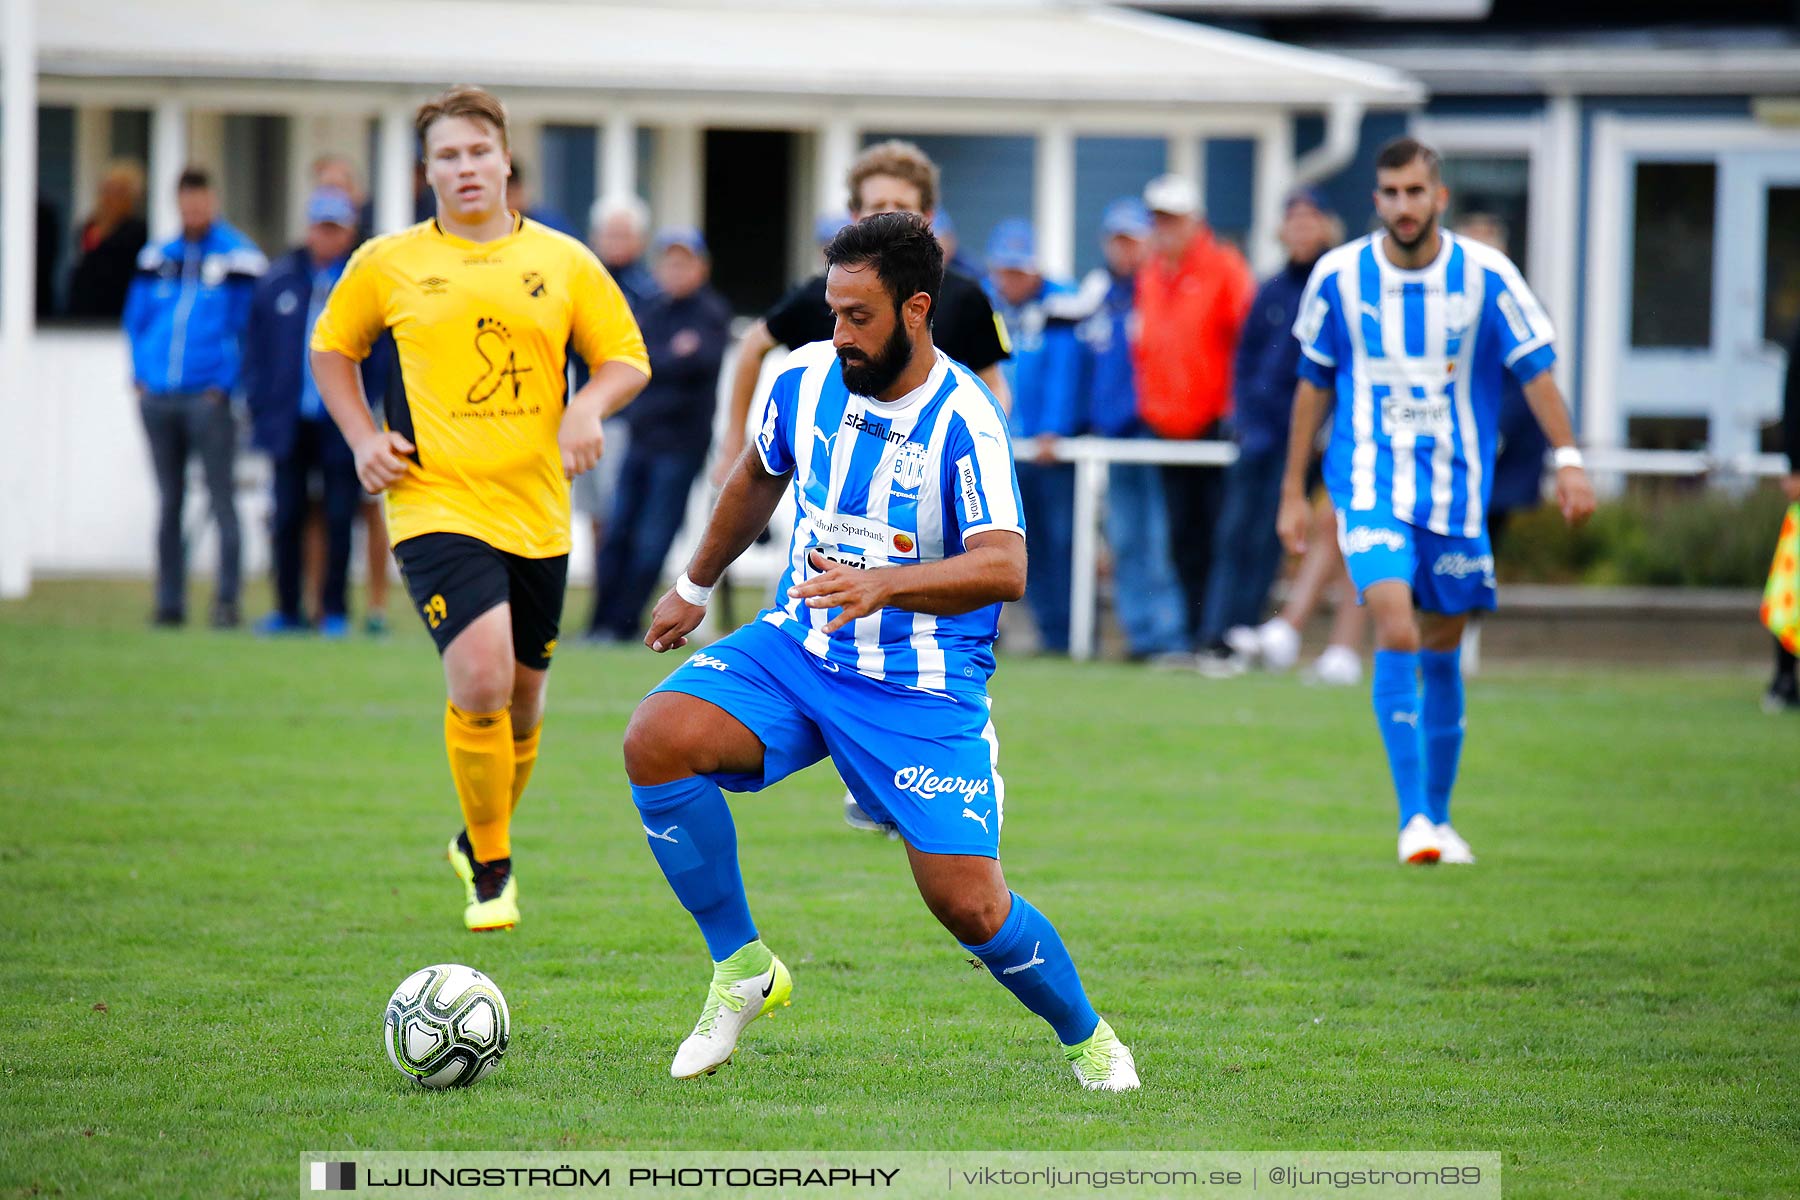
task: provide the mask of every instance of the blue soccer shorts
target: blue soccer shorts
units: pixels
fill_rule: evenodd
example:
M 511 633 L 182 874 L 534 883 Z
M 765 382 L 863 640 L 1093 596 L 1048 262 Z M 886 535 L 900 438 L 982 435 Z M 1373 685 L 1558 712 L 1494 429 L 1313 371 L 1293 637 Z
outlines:
M 1339 506 L 1337 512 L 1340 549 L 1361 603 L 1371 585 L 1396 580 L 1410 585 L 1416 606 L 1423 611 L 1451 615 L 1496 608 L 1494 560 L 1487 531 L 1474 538 L 1445 536 L 1403 521 L 1386 510 L 1349 511 Z
M 985 694 L 929 692 L 880 681 L 812 655 L 785 632 L 757 620 L 693 654 L 652 692 L 683 693 L 716 705 L 747 727 L 766 748 L 761 773 L 713 775 L 722 790 L 755 793 L 829 756 L 860 807 L 874 820 L 894 824 L 908 843 L 923 852 L 997 858 L 1005 788 L 997 767 L 998 743 Z

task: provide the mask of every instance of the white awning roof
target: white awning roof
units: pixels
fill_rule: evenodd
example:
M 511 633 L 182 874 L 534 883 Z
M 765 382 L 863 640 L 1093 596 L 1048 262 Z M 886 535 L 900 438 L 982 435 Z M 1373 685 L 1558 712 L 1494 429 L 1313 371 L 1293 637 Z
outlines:
M 1344 100 L 1372 107 L 1411 106 L 1424 99 L 1418 81 L 1393 68 L 1097 4 L 990 0 L 822 5 L 799 0 L 615 3 L 598 0 L 289 0 L 281 5 L 225 0 L 60 0 L 39 6 L 39 64 L 43 75 L 204 81 L 275 80 L 306 84 L 439 86 L 451 82 L 654 97 L 748 97 L 817 100 L 1029 103 L 1078 111 L 1082 104 L 1324 107 Z

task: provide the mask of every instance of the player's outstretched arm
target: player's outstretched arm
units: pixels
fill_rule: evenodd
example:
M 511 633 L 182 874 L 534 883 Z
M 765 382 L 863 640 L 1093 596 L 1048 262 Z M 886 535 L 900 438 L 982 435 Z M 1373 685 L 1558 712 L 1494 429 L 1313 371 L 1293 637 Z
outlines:
M 888 607 L 940 616 L 960 615 L 995 603 L 1020 600 L 1024 595 L 1027 571 L 1025 540 L 1017 533 L 1004 530 L 991 530 L 968 537 L 963 553 L 915 566 L 863 569 L 829 562 L 813 550 L 810 565 L 821 573 L 790 589 L 789 595 L 804 598 L 810 608 L 842 608 L 842 612 L 823 628 L 830 635 L 858 618 Z
M 1592 515 L 1596 503 L 1593 488 L 1579 458 L 1569 414 L 1551 372 L 1545 369 L 1522 386 L 1524 397 L 1556 454 L 1561 457 L 1573 456 L 1578 461 L 1558 464 L 1555 484 L 1558 504 L 1567 523 L 1578 526 Z
M 792 475 L 769 475 L 755 449 L 742 451 L 725 484 L 683 578 L 657 602 L 644 643 L 658 653 L 686 645 L 687 637 L 704 619 L 706 598 L 727 567 L 743 553 L 768 524 Z
M 722 487 L 729 478 L 745 445 L 745 433 L 748 416 L 765 356 L 778 345 L 760 318 L 750 326 L 740 342 L 732 377 L 725 430 L 713 476 L 713 485 Z
M 1306 476 L 1318 430 L 1331 401 L 1330 392 L 1302 378 L 1297 384 L 1293 406 L 1289 443 L 1278 513 L 1277 531 L 1283 544 L 1290 553 L 1305 554 L 1307 547 L 1307 535 L 1312 519 L 1311 507 L 1306 496 Z
M 408 465 L 404 456 L 416 449 L 403 435 L 378 429 L 374 424 L 364 392 L 359 363 L 338 351 L 310 350 L 310 358 L 313 376 L 325 406 L 354 455 L 357 478 L 369 494 L 378 494 L 405 475 Z

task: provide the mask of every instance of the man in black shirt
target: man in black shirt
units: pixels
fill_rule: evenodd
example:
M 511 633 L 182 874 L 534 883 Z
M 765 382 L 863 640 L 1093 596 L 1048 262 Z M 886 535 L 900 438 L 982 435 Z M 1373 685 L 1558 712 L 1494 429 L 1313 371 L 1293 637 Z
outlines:
M 778 346 L 793 348 L 833 337 L 834 318 L 825 301 L 825 275 L 821 273 L 795 287 L 744 334 L 735 371 L 721 461 L 727 470 L 743 451 L 746 423 L 765 355 Z M 1005 329 L 976 279 L 947 268 L 933 321 L 934 345 L 978 375 L 1005 409 L 1010 409 L 1010 397 L 999 365 L 1011 355 Z M 866 149 L 852 166 L 847 179 L 852 220 L 890 211 L 913 212 L 930 221 L 937 207 L 938 169 L 917 145 L 890 140 Z

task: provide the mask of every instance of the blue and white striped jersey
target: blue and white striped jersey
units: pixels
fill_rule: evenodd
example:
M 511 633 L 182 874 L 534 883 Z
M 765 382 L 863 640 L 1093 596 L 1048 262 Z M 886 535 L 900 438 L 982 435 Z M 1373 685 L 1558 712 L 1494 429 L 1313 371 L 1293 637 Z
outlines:
M 1510 260 L 1496 250 L 1444 232 L 1437 260 L 1420 270 L 1401 270 L 1387 259 L 1379 232 L 1330 251 L 1314 268 L 1293 329 L 1302 349 L 1301 376 L 1319 387 L 1335 388 L 1336 408 L 1324 465 L 1326 486 L 1340 511 L 1390 510 L 1399 519 L 1445 536 L 1475 537 L 1483 530 L 1492 477 L 1505 372 L 1526 383 L 1553 364 L 1552 324 Z
M 1000 604 L 948 618 L 891 608 L 860 618 L 829 636 L 822 629 L 841 610 L 809 608 L 789 590 L 816 573 L 806 560 L 813 545 L 869 568 L 933 562 L 962 552 L 966 537 L 989 530 L 1025 531 L 1005 416 L 976 375 L 940 352 L 924 385 L 889 404 L 848 392 L 832 343 L 818 342 L 794 350 L 784 365 L 764 406 L 757 443 L 764 467 L 775 476 L 792 472 L 797 521 L 773 606 L 759 615 L 819 657 L 879 680 L 934 691 L 983 690 L 995 667 L 993 652 Z

